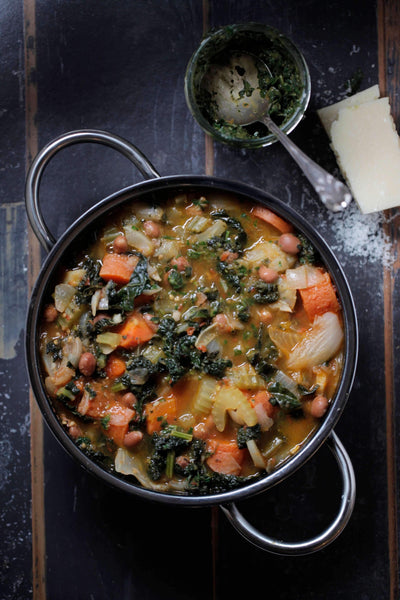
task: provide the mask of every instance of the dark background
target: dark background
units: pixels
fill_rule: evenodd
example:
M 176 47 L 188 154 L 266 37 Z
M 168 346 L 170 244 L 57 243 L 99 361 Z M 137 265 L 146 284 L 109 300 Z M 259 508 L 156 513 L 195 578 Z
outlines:
M 27 599 L 33 595 L 32 560 L 29 400 L 23 347 L 28 285 L 35 249 L 29 241 L 23 200 L 25 169 L 35 144 L 39 148 L 63 132 L 80 128 L 101 128 L 117 133 L 137 145 L 162 175 L 184 173 L 203 174 L 206 170 L 206 137 L 191 117 L 183 95 L 184 70 L 204 31 L 213 26 L 250 21 L 266 23 L 288 35 L 302 50 L 311 72 L 312 96 L 305 118 L 290 137 L 322 166 L 339 175 L 327 138 L 316 116 L 316 110 L 349 94 L 349 79 L 361 72 L 363 89 L 378 82 L 377 4 L 369 0 L 302 1 L 156 0 L 35 0 L 0 0 L 0 524 L 0 599 Z M 387 530 L 396 522 L 388 519 L 388 498 L 396 498 L 392 479 L 388 479 L 385 392 L 385 302 L 384 273 L 392 273 L 395 323 L 399 316 L 396 252 L 382 214 L 362 216 L 353 204 L 344 214 L 328 214 L 293 161 L 278 144 L 255 151 L 237 150 L 217 144 L 208 146 L 207 162 L 217 176 L 239 180 L 274 193 L 307 218 L 333 247 L 349 279 L 357 308 L 360 330 L 360 359 L 351 399 L 336 430 L 352 459 L 357 477 L 357 499 L 353 517 L 340 539 L 323 551 L 312 556 L 293 558 L 275 557 L 251 546 L 234 531 L 218 509 L 178 509 L 150 504 L 116 492 L 87 474 L 68 457 L 45 427 L 44 432 L 44 506 L 35 506 L 35 514 L 44 519 L 46 562 L 34 598 L 65 599 L 152 599 L 242 598 L 258 593 L 281 599 L 397 599 L 395 554 Z M 294 476 L 272 491 L 240 505 L 247 517 L 264 531 L 292 541 L 313 535 L 329 524 L 339 504 L 340 482 L 335 462 L 325 447 Z M 142 179 L 127 160 L 110 150 L 91 145 L 69 148 L 56 156 L 46 172 L 41 189 L 41 203 L 46 222 L 57 237 L 86 209 L 108 194 Z M 27 47 L 35 53 L 37 69 L 31 70 L 24 59 Z M 394 336 L 395 351 L 399 349 L 398 326 Z M 35 543 L 33 561 L 36 575 L 38 557 Z M 394 384 L 400 380 L 395 362 Z M 391 69 L 398 68 L 392 55 Z

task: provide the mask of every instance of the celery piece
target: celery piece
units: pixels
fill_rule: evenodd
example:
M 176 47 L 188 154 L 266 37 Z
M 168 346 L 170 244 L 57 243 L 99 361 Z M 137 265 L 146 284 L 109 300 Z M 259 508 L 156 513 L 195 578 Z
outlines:
M 166 475 L 168 479 L 171 479 L 173 475 L 175 459 L 175 452 L 172 450 L 168 452 L 168 453 L 166 461 Z

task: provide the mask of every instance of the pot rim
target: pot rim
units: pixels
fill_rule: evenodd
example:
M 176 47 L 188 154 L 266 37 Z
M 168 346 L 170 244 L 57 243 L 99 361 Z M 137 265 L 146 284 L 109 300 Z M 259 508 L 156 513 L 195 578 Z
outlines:
M 137 183 L 117 191 L 96 203 L 70 225 L 53 247 L 44 262 L 32 292 L 26 321 L 26 362 L 34 395 L 47 424 L 58 441 L 81 466 L 115 488 L 151 501 L 183 506 L 207 506 L 228 503 L 244 499 L 268 490 L 288 477 L 310 459 L 325 441 L 335 426 L 347 402 L 355 376 L 358 352 L 358 327 L 355 307 L 348 281 L 334 253 L 316 230 L 299 214 L 270 193 L 242 182 L 206 175 L 170 175 Z M 300 231 L 304 232 L 319 252 L 333 279 L 341 301 L 345 336 L 345 355 L 341 378 L 329 411 L 316 432 L 306 441 L 298 452 L 270 474 L 244 486 L 227 492 L 197 496 L 182 496 L 151 490 L 123 479 L 117 474 L 108 472 L 90 459 L 75 444 L 63 428 L 45 392 L 40 370 L 40 359 L 37 342 L 37 326 L 43 301 L 46 296 L 49 282 L 65 252 L 81 233 L 107 212 L 151 192 L 164 194 L 173 189 L 183 191 L 195 188 L 224 191 L 232 193 L 267 206 L 292 223 Z

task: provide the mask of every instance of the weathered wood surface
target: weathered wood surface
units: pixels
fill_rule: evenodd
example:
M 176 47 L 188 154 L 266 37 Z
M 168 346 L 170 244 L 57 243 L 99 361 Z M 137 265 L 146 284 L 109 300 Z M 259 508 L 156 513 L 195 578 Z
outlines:
M 346 95 L 348 82 L 359 69 L 363 72 L 362 88 L 380 82 L 382 92 L 390 93 L 396 124 L 400 122 L 398 91 L 399 10 L 396 1 L 367 2 L 338 0 L 275 3 L 258 0 L 188 0 L 99 2 L 94 0 L 48 2 L 29 0 L 19 3 L 5 0 L 1 5 L 0 168 L 0 312 L 0 507 L 1 543 L 0 595 L 1 599 L 138 598 L 235 598 L 263 591 L 283 599 L 398 599 L 398 544 L 396 496 L 399 412 L 395 405 L 395 391 L 399 386 L 398 350 L 399 346 L 398 211 L 362 217 L 354 206 L 344 215 L 328 214 L 297 167 L 278 144 L 259 151 L 239 151 L 209 142 L 191 117 L 183 96 L 183 77 L 188 60 L 207 28 L 235 22 L 256 21 L 267 23 L 288 34 L 304 53 L 312 77 L 312 98 L 306 117 L 291 137 L 326 169 L 339 172 L 314 110 Z M 83 472 L 62 450 L 45 427 L 43 435 L 40 416 L 32 403 L 32 453 L 30 457 L 28 384 L 24 369 L 23 332 L 28 290 L 39 268 L 40 250 L 28 231 L 23 206 L 24 172 L 36 150 L 61 133 L 82 127 L 108 129 L 136 143 L 163 175 L 179 173 L 207 173 L 243 181 L 272 192 L 305 216 L 333 247 L 349 279 L 357 307 L 360 329 L 360 357 L 354 389 L 337 431 L 352 458 L 357 476 L 357 502 L 348 528 L 333 545 L 317 555 L 299 558 L 282 558 L 263 553 L 240 538 L 217 509 L 174 509 L 145 503 L 117 493 Z M 106 149 L 89 145 L 69 148 L 57 156 L 46 172 L 40 195 L 46 220 L 57 237 L 82 212 L 109 193 L 142 179 L 127 160 Z M 291 540 L 316 533 L 328 523 L 339 503 L 339 478 L 333 458 L 324 448 L 289 481 L 241 506 L 250 520 L 265 531 Z M 32 491 L 28 464 L 32 461 Z

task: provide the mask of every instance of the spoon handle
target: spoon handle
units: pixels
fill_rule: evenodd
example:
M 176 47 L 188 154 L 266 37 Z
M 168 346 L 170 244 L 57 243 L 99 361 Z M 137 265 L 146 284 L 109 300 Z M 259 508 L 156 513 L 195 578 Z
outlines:
M 321 200 L 326 207 L 334 212 L 338 212 L 344 210 L 352 200 L 352 196 L 347 186 L 334 177 L 316 163 L 296 146 L 287 135 L 283 133 L 279 127 L 274 123 L 270 117 L 266 115 L 262 120 L 263 122 L 278 139 L 295 160 L 318 194 Z

